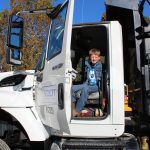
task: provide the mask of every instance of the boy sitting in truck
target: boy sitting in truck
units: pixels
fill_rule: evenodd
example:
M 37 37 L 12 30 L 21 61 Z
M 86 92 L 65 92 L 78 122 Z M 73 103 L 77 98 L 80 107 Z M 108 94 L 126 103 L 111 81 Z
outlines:
M 100 61 L 100 50 L 95 48 L 94 48 L 89 51 L 89 61 L 85 61 L 85 69 L 86 79 L 84 83 L 83 84 L 75 85 L 72 86 L 72 98 L 73 112 L 73 116 L 79 116 L 87 101 L 89 94 L 96 92 L 99 90 L 100 83 L 102 71 L 102 65 Z M 76 96 L 76 93 L 79 91 L 81 91 L 81 94 L 79 100 Z M 76 101 L 76 105 L 75 107 L 75 103 Z

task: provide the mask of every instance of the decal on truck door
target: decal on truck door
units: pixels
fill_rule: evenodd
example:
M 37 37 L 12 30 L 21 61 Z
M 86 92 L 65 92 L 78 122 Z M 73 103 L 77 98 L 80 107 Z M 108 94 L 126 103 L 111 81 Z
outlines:
M 44 104 L 48 103 L 47 104 L 51 102 L 52 103 L 57 103 L 57 102 L 56 98 L 57 100 L 58 90 L 56 85 L 52 85 L 50 86 L 46 86 L 42 87 L 42 90 L 44 94 L 43 96 L 44 96 L 42 103 Z

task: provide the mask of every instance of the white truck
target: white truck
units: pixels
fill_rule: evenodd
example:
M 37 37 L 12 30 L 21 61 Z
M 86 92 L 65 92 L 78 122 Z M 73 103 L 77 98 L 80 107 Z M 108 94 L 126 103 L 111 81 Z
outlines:
M 149 88 L 149 64 L 148 50 L 149 32 L 149 27 L 142 24 L 139 8 L 137 0 L 128 1 L 116 0 L 106 0 L 106 12 L 107 20 L 95 23 L 86 23 L 73 25 L 72 21 L 74 13 L 74 4 L 77 0 L 68 0 L 57 7 L 51 12 L 46 11 L 51 20 L 49 32 L 42 53 L 35 70 L 16 71 L 0 73 L 0 149 L 8 150 L 10 149 L 49 149 L 53 150 L 68 149 L 115 149 L 119 150 L 127 149 L 138 150 L 143 146 L 148 146 L 147 140 L 144 142 L 138 139 L 143 136 L 149 137 L 150 135 L 148 132 L 150 123 L 149 119 L 150 115 Z M 71 88 L 73 84 L 78 84 L 84 82 L 84 72 L 80 72 L 79 78 L 74 79 L 74 72 L 81 63 L 81 70 L 84 70 L 84 63 L 89 51 L 92 48 L 97 48 L 101 50 L 101 59 L 103 67 L 100 91 L 97 97 L 96 93 L 90 95 L 82 115 L 74 118 L 72 114 Z M 23 46 L 23 27 L 24 21 L 18 14 L 10 17 L 8 30 L 7 53 L 7 63 L 17 65 L 21 64 L 21 49 Z M 132 109 L 130 116 L 125 118 L 124 103 L 125 93 L 129 93 L 129 104 Z M 103 107 L 103 115 L 97 115 L 96 111 Z M 84 111 L 91 111 L 91 116 L 85 116 Z M 123 90 L 125 85 L 130 87 L 128 91 Z M 36 10 L 27 12 L 33 14 Z M 143 114 L 148 119 L 143 119 Z M 145 43 L 145 45 L 141 47 L 141 43 Z M 102 105 L 105 99 L 105 107 Z M 139 5 L 142 7 L 144 2 Z M 147 54 L 145 58 L 143 53 Z

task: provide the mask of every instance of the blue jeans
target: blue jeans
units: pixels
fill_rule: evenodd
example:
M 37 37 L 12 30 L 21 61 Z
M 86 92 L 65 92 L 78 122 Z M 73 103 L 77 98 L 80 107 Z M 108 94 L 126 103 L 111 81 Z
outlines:
M 96 85 L 89 85 L 86 83 L 82 83 L 84 84 L 74 85 L 72 87 L 72 100 L 73 102 L 77 101 L 76 108 L 76 111 L 79 112 L 83 109 L 87 101 L 89 94 L 94 93 L 92 92 L 97 92 L 98 90 L 98 86 Z M 79 99 L 77 100 L 76 93 L 79 91 L 81 91 L 81 94 Z

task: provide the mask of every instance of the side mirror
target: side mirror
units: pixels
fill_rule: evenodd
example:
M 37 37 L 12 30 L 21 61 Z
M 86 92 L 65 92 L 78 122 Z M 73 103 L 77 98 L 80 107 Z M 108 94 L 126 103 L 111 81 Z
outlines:
M 17 65 L 21 65 L 22 52 L 20 50 L 16 49 L 12 49 L 8 48 L 6 52 L 6 58 L 7 64 Z
M 12 15 L 11 17 L 10 15 L 8 29 L 7 42 L 7 46 L 13 48 L 18 48 L 16 49 L 22 48 L 23 44 L 23 18 L 20 17 L 16 15 Z

